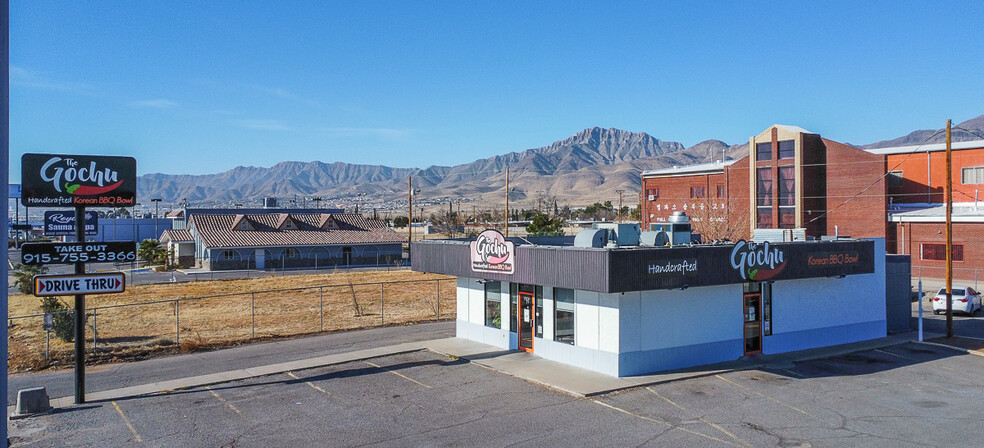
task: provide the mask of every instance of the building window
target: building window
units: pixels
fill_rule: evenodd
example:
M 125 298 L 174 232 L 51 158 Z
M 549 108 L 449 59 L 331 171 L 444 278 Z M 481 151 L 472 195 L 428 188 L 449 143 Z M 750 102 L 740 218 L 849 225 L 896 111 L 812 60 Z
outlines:
M 756 161 L 765 161 L 772 160 L 772 148 L 771 142 L 766 143 L 756 143 Z
M 887 180 L 887 187 L 903 187 L 903 171 L 899 170 L 889 171 L 886 176 Z
M 772 228 L 772 210 L 771 206 L 769 207 L 757 207 L 757 215 L 756 228 Z
M 235 257 L 235 252 L 232 250 L 225 250 L 222 252 L 222 256 L 224 260 L 233 260 Z
M 484 285 L 485 299 L 485 326 L 495 328 L 501 328 L 501 283 L 498 281 L 486 281 Z
M 542 286 L 535 286 L 534 307 L 534 336 L 538 338 L 543 338 L 543 301 Z
M 772 318 L 771 314 L 772 308 L 772 284 L 765 281 L 762 285 L 762 316 L 763 336 L 772 336 Z
M 574 335 L 574 327 L 575 323 L 574 318 L 575 308 L 574 295 L 574 291 L 570 289 L 554 288 L 555 313 L 554 326 L 554 340 L 558 342 L 573 345 L 575 344 Z
M 779 206 L 795 206 L 795 170 L 793 166 L 783 166 L 778 168 Z
M 757 215 L 756 228 L 772 228 L 772 193 L 773 189 L 772 172 L 772 168 L 759 168 L 756 171 L 757 180 L 756 178 L 757 189 L 756 193 Z
M 517 333 L 518 331 L 518 283 L 510 283 L 510 332 Z
M 946 261 L 946 244 L 942 243 L 922 243 L 920 246 L 921 260 L 942 261 Z M 963 261 L 963 245 L 959 244 L 954 244 L 952 247 L 952 261 Z
M 782 141 L 778 142 L 778 159 L 790 159 L 795 157 L 795 145 L 794 141 Z
M 717 185 L 716 188 L 716 196 L 719 200 L 720 199 L 726 198 L 726 189 L 725 185 Z
M 690 193 L 692 199 L 700 199 L 706 197 L 706 191 L 704 186 L 691 186 Z
M 984 166 L 980 167 L 972 167 L 962 168 L 961 173 L 961 184 L 984 184 Z
M 756 195 L 757 199 L 757 206 L 772 206 L 772 168 L 760 168 L 756 170 L 757 176 L 757 191 Z
M 652 188 L 646 190 L 647 200 L 649 201 L 653 201 L 658 199 L 659 197 L 659 188 Z

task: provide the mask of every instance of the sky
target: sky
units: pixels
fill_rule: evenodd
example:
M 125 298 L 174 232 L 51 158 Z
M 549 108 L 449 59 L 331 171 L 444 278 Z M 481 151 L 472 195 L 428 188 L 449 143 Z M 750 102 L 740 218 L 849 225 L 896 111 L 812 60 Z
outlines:
M 322 161 L 409 167 L 455 164 L 551 144 L 590 127 L 617 128 L 691 145 L 711 138 L 737 145 L 775 123 L 799 126 L 837 141 L 861 144 L 898 137 L 916 129 L 938 129 L 950 118 L 956 123 L 984 114 L 984 44 L 979 24 L 984 1 L 924 2 L 588 2 L 566 1 L 525 2 L 227 1 L 85 1 L 10 0 L 10 177 L 19 183 L 19 158 L 24 152 L 136 156 L 139 173 L 197 174 L 218 173 L 240 166 L 271 166 L 281 161 Z

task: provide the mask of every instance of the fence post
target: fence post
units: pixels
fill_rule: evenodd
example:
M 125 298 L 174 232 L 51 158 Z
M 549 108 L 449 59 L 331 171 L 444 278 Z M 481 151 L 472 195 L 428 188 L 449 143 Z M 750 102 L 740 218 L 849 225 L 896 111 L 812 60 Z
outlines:
M 255 338 L 255 293 L 251 293 L 251 338 Z
M 97 309 L 93 307 L 93 353 L 95 354 L 97 350 Z
M 323 324 L 324 320 L 323 301 L 323 287 L 319 287 L 319 305 L 320 327 L 320 331 L 323 332 L 324 330 Z
M 436 280 L 437 292 L 437 319 L 440 319 L 440 280 Z
M 380 311 L 381 325 L 384 325 L 384 283 L 380 283 Z
M 179 308 L 180 302 L 177 300 L 175 300 L 175 316 L 176 320 L 175 323 L 176 339 L 176 343 L 180 350 L 180 325 L 179 320 L 180 312 Z

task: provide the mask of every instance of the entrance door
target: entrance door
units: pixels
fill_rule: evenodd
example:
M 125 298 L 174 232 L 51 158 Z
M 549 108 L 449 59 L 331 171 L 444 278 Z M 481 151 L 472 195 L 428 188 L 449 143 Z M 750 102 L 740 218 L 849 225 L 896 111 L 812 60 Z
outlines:
M 517 313 L 519 320 L 519 329 L 518 336 L 520 349 L 533 352 L 533 331 L 535 323 L 534 320 L 534 295 L 529 293 L 520 292 Z
M 744 294 L 743 306 L 744 312 L 744 355 L 750 355 L 760 354 L 762 350 L 761 306 L 761 293 L 751 293 L 749 294 Z

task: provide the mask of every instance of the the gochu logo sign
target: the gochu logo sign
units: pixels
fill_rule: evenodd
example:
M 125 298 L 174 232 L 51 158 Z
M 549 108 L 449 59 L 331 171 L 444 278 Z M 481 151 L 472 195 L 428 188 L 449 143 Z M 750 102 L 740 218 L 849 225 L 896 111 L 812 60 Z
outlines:
M 739 240 L 731 252 L 730 261 L 732 268 L 738 270 L 743 280 L 754 281 L 763 281 L 775 277 L 786 267 L 785 252 L 778 247 L 771 247 L 767 241 L 761 244 Z
M 136 160 L 130 157 L 42 154 L 23 154 L 22 159 L 22 192 L 21 203 L 25 206 L 68 207 L 117 207 L 134 205 L 136 190 Z
M 513 243 L 505 240 L 504 236 L 496 230 L 488 229 L 479 234 L 476 240 L 470 243 L 471 253 L 471 263 L 472 271 L 507 274 L 513 274 L 515 260 Z

